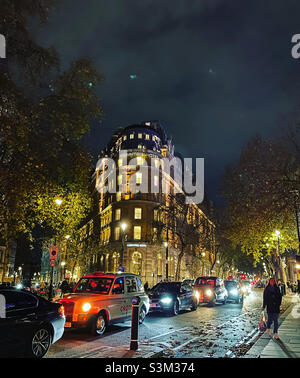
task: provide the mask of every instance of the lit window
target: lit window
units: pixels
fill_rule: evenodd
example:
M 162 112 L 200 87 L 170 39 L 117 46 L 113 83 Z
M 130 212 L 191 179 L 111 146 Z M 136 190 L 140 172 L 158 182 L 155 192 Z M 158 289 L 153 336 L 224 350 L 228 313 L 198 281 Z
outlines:
M 137 184 L 141 184 L 142 182 L 142 173 L 138 173 L 140 172 L 136 173 L 136 182 Z
M 122 175 L 118 175 L 118 185 L 121 185 L 122 183 Z
M 135 208 L 135 213 L 134 218 L 137 219 L 142 219 L 142 209 L 140 208 Z
M 138 145 L 138 149 L 142 149 L 143 146 L 140 144 Z
M 155 167 L 158 168 L 159 168 L 159 160 L 157 159 L 155 159 Z
M 122 166 L 122 159 L 118 159 L 118 165 L 119 167 Z
M 146 134 L 145 137 L 146 140 L 149 140 L 150 138 L 149 134 Z
M 115 220 L 120 220 L 121 214 L 121 209 L 116 209 L 115 214 Z
M 120 227 L 115 227 L 115 232 L 114 237 L 115 235 L 115 240 L 119 240 L 120 238 Z
M 134 133 L 133 133 L 131 134 L 130 135 L 130 139 L 134 139 Z
M 121 199 L 121 192 L 117 192 L 116 195 L 116 201 L 120 201 Z
M 154 221 L 157 221 L 158 219 L 158 210 L 156 209 L 154 209 Z
M 154 177 L 154 186 L 158 186 L 158 177 L 156 174 Z
M 140 240 L 141 238 L 141 226 L 134 226 L 134 239 L 136 240 Z
M 127 136 L 125 134 L 123 137 L 124 142 L 126 139 L 127 141 Z
M 141 139 L 142 139 L 143 136 L 142 133 L 138 133 L 138 138 Z
M 137 164 L 139 165 L 143 165 L 144 159 L 141 157 L 137 157 Z

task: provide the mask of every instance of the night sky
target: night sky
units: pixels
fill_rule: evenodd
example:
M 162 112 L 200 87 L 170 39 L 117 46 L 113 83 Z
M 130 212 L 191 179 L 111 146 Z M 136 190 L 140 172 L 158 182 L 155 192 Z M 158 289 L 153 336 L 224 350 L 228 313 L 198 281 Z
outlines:
M 218 200 L 217 189 L 225 165 L 237 158 L 242 147 L 250 137 L 258 133 L 268 137 L 277 133 L 282 118 L 300 103 L 300 61 L 291 57 L 291 36 L 300 32 L 300 0 L 88 0 L 63 0 L 59 9 L 51 13 L 48 25 L 42 29 L 33 28 L 33 32 L 40 43 L 46 46 L 54 45 L 60 55 L 63 67 L 76 58 L 91 57 L 105 76 L 105 81 L 97 89 L 105 113 L 101 127 L 94 127 L 85 141 L 96 155 L 103 148 L 118 127 L 149 120 L 161 120 L 168 134 L 172 136 L 176 150 L 186 157 L 205 157 L 207 191 L 212 199 Z

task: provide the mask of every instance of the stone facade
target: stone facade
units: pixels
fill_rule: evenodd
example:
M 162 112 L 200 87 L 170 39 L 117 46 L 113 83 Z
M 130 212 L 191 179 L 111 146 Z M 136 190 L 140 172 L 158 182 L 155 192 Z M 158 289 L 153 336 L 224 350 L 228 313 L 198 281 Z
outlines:
M 96 175 L 96 186 L 98 190 L 98 200 L 100 223 L 100 246 L 99 253 L 92 258 L 90 270 L 118 272 L 120 264 L 124 266 L 126 271 L 139 274 L 144 282 L 148 282 L 150 286 L 166 278 L 166 264 L 168 264 L 168 280 L 174 280 L 178 261 L 179 247 L 178 242 L 170 234 L 168 246 L 168 261 L 166 257 L 166 232 L 157 230 L 156 223 L 160 206 L 166 203 L 166 195 L 160 191 L 156 193 L 134 193 L 130 191 L 130 186 L 127 192 L 123 191 L 119 193 L 104 193 L 98 188 L 105 183 L 104 167 L 97 166 Z M 101 153 L 99 157 L 103 158 L 108 157 L 113 159 L 115 163 L 117 184 L 128 186 L 130 176 L 134 171 L 132 167 L 127 164 L 133 158 L 138 159 L 143 158 L 148 164 L 150 159 L 160 162 L 163 157 L 170 160 L 175 156 L 174 147 L 159 122 L 146 122 L 141 124 L 128 126 L 120 129 L 114 134 L 109 144 Z M 202 274 L 209 274 L 209 266 L 215 250 L 215 225 L 199 207 L 195 205 L 196 213 L 204 219 L 207 231 L 211 236 L 211 248 L 202 251 L 202 257 L 195 262 L 189 255 L 184 257 L 181 263 L 181 279 L 197 277 Z M 122 150 L 127 152 L 128 161 L 124 164 L 118 153 Z M 156 179 L 159 186 L 163 178 L 161 172 L 159 169 Z M 123 231 L 122 225 L 127 226 Z M 122 180 L 117 177 L 123 175 Z

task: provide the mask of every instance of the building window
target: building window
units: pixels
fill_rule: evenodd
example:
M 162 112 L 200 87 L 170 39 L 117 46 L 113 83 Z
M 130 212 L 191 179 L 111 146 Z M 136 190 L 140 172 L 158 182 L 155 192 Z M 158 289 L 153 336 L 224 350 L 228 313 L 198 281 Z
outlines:
M 134 133 L 133 133 L 131 134 L 130 135 L 130 139 L 134 139 Z
M 156 209 L 154 209 L 154 221 L 158 221 L 158 210 Z
M 155 159 L 155 167 L 158 168 L 159 168 L 160 163 L 159 165 L 159 159 Z
M 141 226 L 134 226 L 134 239 L 136 240 L 140 240 L 141 238 Z
M 142 133 L 138 133 L 138 138 L 140 139 L 144 138 L 143 137 Z
M 118 159 L 118 165 L 119 167 L 122 166 L 122 159 Z
M 142 173 L 138 173 L 140 172 L 136 173 L 136 184 L 142 184 Z
M 149 134 L 146 134 L 145 137 L 146 140 L 149 140 L 150 138 Z
M 127 135 L 124 135 L 123 137 L 123 141 L 127 140 Z
M 156 174 L 154 177 L 154 186 L 158 186 L 158 177 Z
M 120 209 L 116 209 L 115 214 L 115 220 L 120 220 L 121 214 L 121 209 L 119 208 Z
M 142 219 L 142 209 L 140 208 L 135 208 L 134 220 L 135 219 Z
M 121 199 L 121 192 L 117 192 L 116 195 L 116 201 L 120 201 Z
M 114 237 L 116 241 L 120 239 L 120 227 L 115 227 L 115 230 Z
M 140 143 L 138 146 L 138 149 L 142 149 L 143 147 Z
M 138 158 L 137 156 L 137 165 L 143 165 L 144 159 L 143 158 L 139 156 Z
M 118 175 L 118 185 L 121 185 L 122 183 L 122 175 Z

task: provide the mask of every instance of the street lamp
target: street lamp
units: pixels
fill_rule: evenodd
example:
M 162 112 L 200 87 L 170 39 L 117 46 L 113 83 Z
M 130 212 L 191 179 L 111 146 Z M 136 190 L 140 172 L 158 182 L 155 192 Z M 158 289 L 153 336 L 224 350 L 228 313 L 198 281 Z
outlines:
M 163 243 L 165 244 L 164 245 L 166 249 L 166 281 L 168 281 L 168 272 L 169 274 L 168 267 L 168 260 L 169 256 L 168 252 L 168 231 L 167 234 L 167 241 Z
M 59 206 L 61 206 L 63 202 L 64 201 L 60 198 L 57 198 L 53 201 Z

